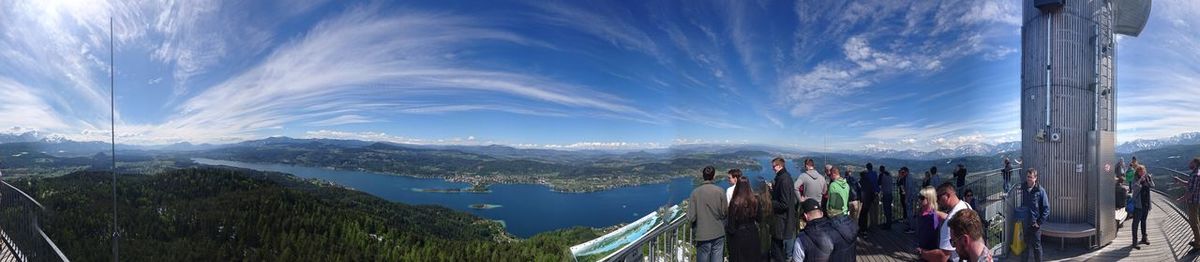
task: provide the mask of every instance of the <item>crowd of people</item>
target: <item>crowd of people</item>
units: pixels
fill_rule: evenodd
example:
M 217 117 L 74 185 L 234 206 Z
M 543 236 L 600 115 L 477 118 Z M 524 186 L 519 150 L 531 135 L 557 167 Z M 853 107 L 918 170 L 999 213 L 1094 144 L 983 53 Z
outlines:
M 893 217 L 893 202 L 898 202 L 906 234 L 913 234 L 913 249 L 921 261 L 992 261 L 993 257 L 984 237 L 988 222 L 973 189 L 964 189 L 967 172 L 963 165 L 958 165 L 953 175 L 956 181 L 941 183 L 933 166 L 920 178 L 912 176 L 909 167 L 899 167 L 896 177 L 884 166 L 875 167 L 869 162 L 856 177 L 849 171 L 827 164 L 820 173 L 812 159 L 804 159 L 801 172 L 794 178 L 787 168 L 783 157 L 771 160 L 775 178 L 755 190 L 746 176 L 738 168 L 727 171 L 731 186 L 723 191 L 714 183 L 716 168 L 709 166 L 702 170 L 703 183 L 694 189 L 689 199 L 688 215 L 693 227 L 697 261 L 855 261 L 857 238 L 867 238 L 870 229 L 888 230 L 899 221 Z M 1005 193 L 1022 195 L 1014 211 L 1014 222 L 1020 229 L 1020 242 L 1027 248 L 1018 256 L 1023 260 L 1043 261 L 1041 232 L 1050 214 L 1050 202 L 1045 189 L 1038 182 L 1038 170 L 1029 167 L 1023 170 L 1023 183 L 1010 183 L 1014 162 L 1005 157 L 1002 170 Z M 1134 157 L 1128 165 L 1121 159 L 1115 170 L 1117 206 L 1129 212 L 1134 250 L 1151 244 L 1147 235 L 1147 218 L 1152 207 L 1150 195 L 1156 184 L 1147 168 Z M 1200 156 L 1189 161 L 1190 174 L 1173 178 L 1187 189 L 1176 201 L 1187 205 L 1186 217 L 1193 235 L 1192 253 L 1200 250 Z M 880 208 L 883 214 L 871 213 Z
M 794 177 L 782 157 L 771 160 L 774 177 L 764 184 L 761 194 L 756 194 L 748 178 L 738 168 L 726 171 L 730 187 L 724 190 L 715 184 L 716 168 L 709 166 L 702 170 L 703 183 L 694 189 L 689 199 L 688 214 L 693 227 L 697 261 L 855 261 L 857 238 L 867 238 L 870 230 L 891 230 L 894 224 L 906 225 L 905 232 L 915 236 L 914 250 L 924 261 L 991 261 L 983 235 L 985 227 L 980 210 L 973 209 L 975 198 L 970 190 L 959 192 L 965 184 L 967 170 L 962 164 L 953 172 L 957 181 L 941 183 L 937 175 L 937 167 L 932 167 L 920 178 L 912 176 L 909 167 L 900 167 L 895 177 L 887 167 L 866 163 L 856 177 L 851 171 L 828 165 L 819 171 L 812 159 L 805 159 Z M 1041 194 L 1041 212 L 1030 225 L 1035 229 L 1048 215 L 1043 191 L 1035 191 Z M 901 218 L 895 218 L 897 204 Z M 1036 171 L 1031 176 L 1036 180 Z

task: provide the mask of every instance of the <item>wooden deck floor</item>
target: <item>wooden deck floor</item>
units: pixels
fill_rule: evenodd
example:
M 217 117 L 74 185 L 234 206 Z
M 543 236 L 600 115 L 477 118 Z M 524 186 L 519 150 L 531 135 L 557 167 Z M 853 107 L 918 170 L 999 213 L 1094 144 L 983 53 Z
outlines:
M 1199 261 L 1200 252 L 1190 252 L 1191 248 L 1186 245 L 1191 239 L 1190 227 L 1186 222 L 1179 207 L 1173 205 L 1167 197 L 1157 193 L 1152 195 L 1152 201 L 1154 205 L 1148 219 L 1151 246 L 1142 245 L 1140 250 L 1136 250 L 1131 247 L 1131 221 L 1125 221 L 1118 230 L 1117 237 L 1109 245 L 1093 250 L 1085 249 L 1083 241 L 1067 239 L 1065 249 L 1061 249 L 1057 238 L 1043 237 L 1044 258 L 1049 261 Z M 858 238 L 857 255 L 858 261 L 916 261 L 917 257 L 913 250 L 913 235 L 903 233 L 905 225 L 895 223 L 890 231 L 875 229 L 868 231 L 868 238 Z M 1020 256 L 1007 258 L 1000 257 L 999 261 L 1020 261 Z

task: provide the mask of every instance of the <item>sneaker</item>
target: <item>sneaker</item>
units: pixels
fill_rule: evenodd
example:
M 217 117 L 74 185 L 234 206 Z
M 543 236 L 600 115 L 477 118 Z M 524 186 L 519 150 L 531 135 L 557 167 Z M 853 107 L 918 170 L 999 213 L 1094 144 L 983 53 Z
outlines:
M 907 234 L 915 234 L 916 232 L 916 231 L 910 228 L 903 231 Z

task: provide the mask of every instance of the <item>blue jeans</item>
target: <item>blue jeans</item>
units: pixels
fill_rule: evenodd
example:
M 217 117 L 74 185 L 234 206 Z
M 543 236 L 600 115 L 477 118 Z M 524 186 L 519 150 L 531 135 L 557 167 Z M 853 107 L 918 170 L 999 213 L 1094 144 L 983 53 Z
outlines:
M 725 237 L 719 237 L 715 239 L 704 241 L 698 241 L 696 253 L 697 255 L 696 262 L 718 262 L 723 261 L 723 256 Z

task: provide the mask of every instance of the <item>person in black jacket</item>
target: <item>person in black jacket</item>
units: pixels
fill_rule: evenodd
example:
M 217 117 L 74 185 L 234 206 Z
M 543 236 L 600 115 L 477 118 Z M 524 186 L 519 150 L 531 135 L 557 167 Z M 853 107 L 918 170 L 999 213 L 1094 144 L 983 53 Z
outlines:
M 1133 243 L 1132 245 L 1134 249 L 1140 249 L 1139 244 L 1149 245 L 1147 230 L 1147 217 L 1152 205 L 1150 201 L 1150 193 L 1153 187 L 1153 178 L 1147 173 L 1144 165 L 1139 165 L 1135 168 L 1136 180 L 1134 183 L 1133 195 L 1135 210 L 1134 214 L 1129 214 L 1133 217 L 1132 228 Z M 1141 226 L 1142 238 L 1140 242 L 1138 240 L 1138 233 L 1139 223 Z
M 795 255 L 792 261 L 855 261 L 857 226 L 846 216 L 825 217 L 819 208 L 819 203 L 810 198 L 801 204 L 804 218 L 808 224 L 798 235 L 794 248 Z
M 727 234 L 729 254 L 728 261 L 734 262 L 739 261 L 758 261 L 762 260 L 760 249 L 760 241 L 758 229 L 758 224 L 760 217 L 758 200 L 752 192 L 748 179 L 742 175 L 739 169 L 729 170 L 730 175 L 739 177 L 736 184 L 732 201 L 729 208 L 725 230 Z
M 772 244 L 771 255 L 773 261 L 789 261 L 792 255 L 792 248 L 796 236 L 797 218 L 796 212 L 798 199 L 795 193 L 793 180 L 785 166 L 785 159 L 778 157 L 772 160 L 772 164 L 776 174 L 774 178 L 774 182 L 770 187 L 772 206 L 774 217 L 771 221 L 772 231 L 771 230 Z
M 956 179 L 956 188 L 964 188 L 968 172 L 964 166 L 963 164 L 958 164 L 956 169 L 953 174 Z

